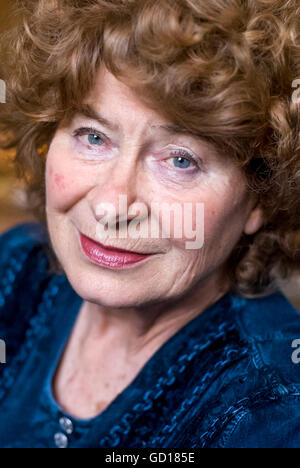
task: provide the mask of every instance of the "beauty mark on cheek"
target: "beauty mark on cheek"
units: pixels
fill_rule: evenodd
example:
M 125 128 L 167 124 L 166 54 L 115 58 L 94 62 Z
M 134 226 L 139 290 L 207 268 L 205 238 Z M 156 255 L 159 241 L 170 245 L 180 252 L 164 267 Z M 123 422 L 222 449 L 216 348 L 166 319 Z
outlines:
M 57 174 L 56 175 L 55 173 L 54 178 L 55 183 L 59 190 L 64 190 L 66 187 L 65 183 L 65 179 L 63 175 Z

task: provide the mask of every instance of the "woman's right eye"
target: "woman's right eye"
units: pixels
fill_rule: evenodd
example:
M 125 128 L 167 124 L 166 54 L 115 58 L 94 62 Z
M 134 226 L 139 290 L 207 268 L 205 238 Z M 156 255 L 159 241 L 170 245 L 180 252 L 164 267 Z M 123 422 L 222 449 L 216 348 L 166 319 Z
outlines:
M 75 143 L 75 153 L 80 159 L 98 161 L 104 161 L 110 159 L 115 155 L 115 151 L 111 142 L 106 136 L 97 130 L 93 128 L 89 127 L 83 127 L 74 131 L 72 136 L 73 136 Z
M 91 128 L 80 128 L 74 132 L 74 137 L 80 138 L 81 142 L 82 143 L 92 147 L 99 147 L 105 145 L 104 136 L 96 130 Z

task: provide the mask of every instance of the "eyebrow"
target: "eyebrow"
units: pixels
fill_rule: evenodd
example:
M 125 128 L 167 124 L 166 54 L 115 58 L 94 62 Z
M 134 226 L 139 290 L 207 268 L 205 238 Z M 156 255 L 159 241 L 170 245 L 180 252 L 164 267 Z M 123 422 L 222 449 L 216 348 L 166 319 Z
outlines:
M 84 116 L 97 122 L 101 125 L 106 127 L 111 131 L 115 131 L 115 132 L 119 130 L 119 126 L 112 123 L 108 120 L 102 116 L 92 107 L 88 104 L 85 104 L 80 107 L 79 113 Z M 192 136 L 193 132 L 189 131 L 185 128 L 175 124 L 154 124 L 149 126 L 150 129 L 160 129 L 166 131 L 170 135 L 177 135 L 179 134 L 184 135 L 188 135 Z

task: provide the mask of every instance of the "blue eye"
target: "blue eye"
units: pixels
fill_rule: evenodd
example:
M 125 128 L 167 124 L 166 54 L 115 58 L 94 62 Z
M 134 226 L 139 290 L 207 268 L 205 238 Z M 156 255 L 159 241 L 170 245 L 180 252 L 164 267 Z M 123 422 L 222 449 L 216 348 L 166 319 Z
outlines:
M 100 136 L 99 136 L 95 134 L 89 134 L 88 137 L 88 141 L 90 145 L 97 146 L 101 146 L 103 145 L 103 141 Z
M 183 157 L 179 156 L 172 159 L 174 162 L 174 166 L 182 169 L 186 169 L 190 167 L 191 165 L 191 161 Z
M 171 152 L 171 159 L 173 167 L 175 167 L 181 169 L 186 170 L 186 172 L 191 172 L 192 166 L 193 166 L 195 170 L 200 167 L 199 166 L 198 161 L 189 153 L 185 150 L 181 149 L 178 149 Z
M 105 136 L 100 133 L 96 130 L 92 128 L 87 128 L 86 127 L 82 128 L 76 129 L 73 135 L 77 139 L 79 136 L 79 140 L 82 136 L 81 142 L 85 145 L 87 145 L 87 143 L 91 146 L 99 147 L 105 145 Z

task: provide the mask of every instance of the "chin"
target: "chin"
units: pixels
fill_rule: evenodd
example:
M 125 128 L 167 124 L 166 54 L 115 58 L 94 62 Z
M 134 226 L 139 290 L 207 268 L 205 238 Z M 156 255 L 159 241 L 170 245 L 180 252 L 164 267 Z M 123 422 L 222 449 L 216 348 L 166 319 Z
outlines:
M 93 267 L 91 271 L 88 267 L 83 268 L 79 266 L 75 269 L 73 263 L 72 267 L 65 267 L 66 274 L 71 285 L 74 290 L 83 300 L 100 305 L 104 307 L 117 308 L 129 308 L 146 304 L 154 300 L 152 287 L 147 288 L 147 281 L 141 275 L 139 281 L 131 279 L 124 271 L 120 277 L 118 273 L 107 270 L 101 269 L 95 272 Z

